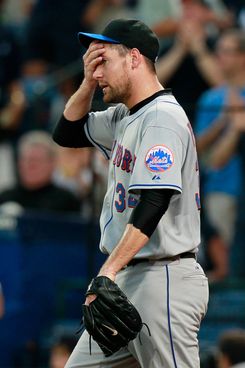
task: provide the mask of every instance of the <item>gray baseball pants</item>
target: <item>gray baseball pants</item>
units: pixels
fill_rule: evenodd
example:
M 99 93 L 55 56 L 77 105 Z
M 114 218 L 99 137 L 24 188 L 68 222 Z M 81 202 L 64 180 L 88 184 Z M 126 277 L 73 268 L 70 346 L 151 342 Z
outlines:
M 171 262 L 163 261 L 147 262 L 128 267 L 118 273 L 116 281 L 130 300 L 137 308 L 144 322 L 149 326 L 151 336 L 144 325 L 141 332 L 141 343 L 138 337 L 130 343 L 127 348 L 121 350 L 110 357 L 105 358 L 97 344 L 92 339 L 92 354 L 89 353 L 89 337 L 86 330 L 82 335 L 68 361 L 65 368 L 147 368 L 200 368 L 198 338 L 197 336 L 201 322 L 206 313 L 209 298 L 208 281 L 200 265 L 192 258 L 183 258 Z

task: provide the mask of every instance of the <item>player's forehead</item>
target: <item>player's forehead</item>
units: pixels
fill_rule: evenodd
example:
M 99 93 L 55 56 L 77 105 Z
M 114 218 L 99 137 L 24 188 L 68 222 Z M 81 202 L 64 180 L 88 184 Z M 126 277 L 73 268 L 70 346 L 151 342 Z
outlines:
M 104 54 L 105 56 L 118 57 L 122 57 L 126 56 L 126 55 L 129 51 L 129 49 L 125 47 L 125 46 L 121 44 L 103 43 L 105 50 Z

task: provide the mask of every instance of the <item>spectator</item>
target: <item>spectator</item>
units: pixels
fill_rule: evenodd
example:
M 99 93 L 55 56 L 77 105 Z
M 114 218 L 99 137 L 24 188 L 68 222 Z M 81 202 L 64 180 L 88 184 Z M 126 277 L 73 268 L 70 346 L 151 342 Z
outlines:
M 94 153 L 93 158 L 93 168 L 95 180 L 95 187 L 93 187 L 93 201 L 94 207 L 93 212 L 95 217 L 98 218 L 101 212 L 103 202 L 107 187 L 108 174 L 109 166 L 108 161 L 104 156 L 99 150 L 96 150 L 92 153 Z
M 148 26 L 150 26 L 158 36 L 162 42 L 162 44 L 166 44 L 166 38 L 172 38 L 178 33 L 179 27 L 183 24 L 187 25 L 189 21 L 195 21 L 206 27 L 209 33 L 216 33 L 221 29 L 231 26 L 232 22 L 231 15 L 221 0 L 204 1 L 198 0 L 167 0 L 163 1 L 159 0 L 154 0 L 150 2 L 147 0 L 138 0 L 136 11 L 137 17 L 146 22 Z
M 220 338 L 218 345 L 218 355 L 217 359 L 218 363 L 218 368 L 245 368 L 245 330 L 229 330 L 224 332 Z
M 1 172 L 6 174 L 1 176 L 0 185 L 1 190 L 12 185 L 16 182 L 16 169 L 15 165 L 16 157 L 16 143 L 21 135 L 31 130 L 51 130 L 51 106 L 58 92 L 52 86 L 51 80 L 48 76 L 48 65 L 44 62 L 33 60 L 29 60 L 22 64 L 19 75 L 5 88 L 5 97 L 1 108 L 0 105 L 0 152 L 1 150 L 0 160 Z M 6 64 L 4 68 L 8 68 Z
M 83 198 L 87 197 L 91 191 L 92 181 L 92 172 L 91 163 L 92 151 L 89 147 L 82 152 L 74 148 L 68 148 L 58 147 L 57 150 L 58 155 L 53 177 L 54 181 L 58 186 L 69 189 L 71 191 L 78 197 Z
M 31 10 L 36 0 L 24 0 L 20 1 L 12 0 L 2 0 L 3 5 L 2 10 L 2 16 L 4 24 L 11 28 L 18 39 L 20 43 L 23 43 L 24 41 L 26 29 L 26 25 L 31 12 Z
M 157 68 L 158 74 L 161 79 L 166 82 L 171 78 L 177 69 L 186 57 L 191 55 L 192 56 L 198 70 L 203 76 L 207 83 L 213 86 L 219 85 L 224 81 L 223 74 L 217 66 L 216 59 L 212 51 L 207 47 L 207 36 L 201 24 L 194 21 L 189 21 L 188 24 L 183 24 L 179 26 L 179 30 L 177 34 L 172 48 L 158 61 Z
M 4 95 L 5 89 L 10 83 L 18 78 L 20 72 L 21 56 L 21 52 L 19 44 L 17 39 L 13 32 L 9 28 L 6 24 L 3 23 L 2 17 L 0 19 L 0 44 L 1 48 L 0 57 L 0 92 L 1 90 L 0 98 L 0 102 L 4 101 Z M 0 0 L 0 11 L 1 17 L 2 15 L 2 9 L 4 2 Z
M 240 96 L 239 92 L 233 90 L 230 94 L 230 99 L 231 107 L 233 107 L 234 111 L 230 116 L 230 121 L 226 130 L 211 152 L 211 159 L 214 163 L 216 167 L 221 168 L 225 166 L 235 154 L 238 154 L 241 159 L 242 165 L 242 183 L 241 187 L 244 188 L 245 184 L 245 109 L 245 99 Z M 244 264 L 243 260 L 245 254 L 245 250 L 244 246 L 245 242 L 245 235 L 244 231 L 245 225 L 244 217 L 245 199 L 244 190 L 241 190 L 238 202 L 238 207 L 237 220 L 235 224 L 234 237 L 232 248 L 232 253 L 230 259 L 231 276 L 241 277 L 245 276 Z
M 95 177 L 92 165 L 93 150 L 90 148 L 88 148 L 81 152 L 81 151 L 74 148 L 68 148 L 58 147 L 57 163 L 54 171 L 53 178 L 53 182 L 58 186 L 62 188 L 67 189 L 74 193 L 75 196 L 81 200 L 83 204 L 81 214 L 84 219 L 90 219 L 94 214 L 93 204 L 95 199 L 92 198 L 93 190 L 96 185 L 97 177 L 95 180 Z
M 0 164 L 2 175 L 0 181 L 0 191 L 8 187 L 13 186 L 16 182 L 16 144 L 21 135 L 32 130 L 52 130 L 52 113 L 51 108 L 58 94 L 57 90 L 54 87 L 51 78 L 48 74 L 48 67 L 46 63 L 42 61 L 32 60 L 28 60 L 22 66 L 18 78 L 10 83 L 5 90 L 5 100 L 1 109 L 0 106 Z
M 51 109 L 54 102 L 58 95 L 58 91 L 50 73 L 50 65 L 44 60 L 31 59 L 25 61 L 22 66 L 21 75 L 19 82 L 26 100 L 26 107 L 23 113 L 18 127 L 15 133 L 15 141 L 23 134 L 31 130 L 43 130 L 50 131 L 52 130 L 51 115 Z
M 204 203 L 210 221 L 219 232 L 228 246 L 231 244 L 234 234 L 234 227 L 237 210 L 237 199 L 240 192 L 241 184 L 241 163 L 239 157 L 235 154 L 229 158 L 224 166 L 218 165 L 215 159 L 212 155 L 212 151 L 219 142 L 225 132 L 229 127 L 235 116 L 233 111 L 227 112 L 227 107 L 235 105 L 235 99 L 240 99 L 245 97 L 245 39 L 244 32 L 237 30 L 229 30 L 222 35 L 217 44 L 217 53 L 219 65 L 225 75 L 226 83 L 218 88 L 212 89 L 208 91 L 201 97 L 196 122 L 197 147 L 203 167 L 205 178 L 203 183 Z M 233 89 L 237 89 L 236 98 L 234 96 Z
M 59 339 L 59 341 L 54 344 L 51 349 L 50 353 L 49 364 L 49 368 L 64 368 L 65 365 L 71 353 L 74 348 L 76 343 L 75 339 L 69 336 L 64 336 Z
M 8 96 L 6 95 L 6 100 L 4 104 L 0 108 L 0 169 L 1 173 L 0 184 L 0 191 L 10 186 L 15 184 L 16 180 L 15 153 L 14 153 L 13 140 L 17 130 L 19 129 L 24 112 L 26 108 L 26 99 L 22 88 L 19 82 L 14 81 L 7 88 L 8 92 Z
M 224 0 L 183 0 L 187 5 L 186 19 L 188 19 L 188 13 L 189 3 L 190 5 L 191 16 L 193 17 L 204 25 L 208 34 L 212 37 L 218 37 L 216 36 L 225 29 L 230 28 L 234 23 L 234 18 L 233 13 L 229 11 L 225 4 Z
M 209 88 L 223 83 L 223 76 L 218 69 L 211 51 L 214 40 L 217 37 L 218 29 L 230 25 L 232 21 L 228 21 L 229 16 L 227 11 L 227 21 L 218 25 L 217 19 L 221 20 L 221 15 L 226 11 L 222 7 L 218 7 L 216 2 L 207 4 L 197 0 L 190 0 L 182 3 L 181 17 L 177 22 L 177 26 L 173 34 L 174 38 L 171 46 L 164 49 L 158 63 L 158 74 L 159 78 L 167 87 L 171 87 L 178 100 L 184 107 L 191 123 L 194 127 L 194 120 L 196 104 L 201 94 Z
M 102 28 L 104 28 L 109 21 L 114 18 L 128 18 L 133 17 L 133 11 L 129 6 L 127 0 L 91 0 L 86 9 L 83 15 L 83 22 L 89 29 L 93 30 L 94 33 L 98 33 Z
M 164 0 L 166 1 L 158 0 L 154 0 L 150 1 L 146 0 L 138 0 L 135 9 L 136 18 L 141 20 L 147 24 L 159 37 L 160 41 L 161 49 L 164 45 L 169 44 L 171 39 L 176 33 L 178 29 L 179 23 L 181 18 L 182 8 L 181 0 Z
M 76 64 L 74 64 L 74 69 L 72 65 L 72 67 L 65 67 L 59 70 L 56 75 L 56 80 L 54 81 L 53 76 L 49 76 L 52 82 L 56 82 L 55 83 L 57 87 L 54 94 L 51 102 L 49 118 L 50 122 L 49 127 L 49 131 L 53 131 L 57 121 L 59 118 L 70 95 L 76 90 L 78 86 L 81 82 L 79 77 L 76 75 Z M 81 67 L 79 61 L 79 70 Z
M 26 55 L 28 59 L 44 60 L 49 64 L 56 66 L 63 66 L 68 64 L 79 58 L 81 53 L 78 41 L 77 41 L 75 36 L 81 28 L 85 30 L 85 26 L 82 23 L 82 15 L 89 1 L 90 0 L 74 0 L 70 2 L 66 0 L 37 0 L 36 4 L 33 7 L 27 29 L 26 36 Z
M 104 157 L 101 152 L 92 148 L 85 148 L 81 151 L 74 148 L 70 148 L 58 147 L 58 154 L 57 163 L 54 171 L 53 180 L 56 185 L 70 190 L 78 197 L 82 199 L 83 205 L 82 212 L 83 218 L 89 219 L 93 217 L 97 218 L 101 211 L 102 204 L 106 190 L 108 170 L 108 162 Z
M 19 184 L 10 189 L 3 191 L 0 195 L 0 204 L 5 204 L 4 209 L 9 208 L 7 205 L 8 202 L 13 202 L 23 209 L 59 211 L 60 212 L 80 212 L 81 201 L 69 191 L 58 187 L 52 183 L 52 177 L 56 161 L 56 149 L 48 133 L 39 131 L 30 132 L 22 136 L 18 145 L 18 164 Z
M 76 62 L 71 67 L 67 66 L 62 68 L 57 71 L 52 70 L 50 65 L 47 61 L 40 59 L 28 59 L 23 62 L 21 70 L 21 74 L 17 85 L 23 96 L 23 106 L 21 111 L 18 116 L 18 119 L 12 129 L 12 141 L 15 143 L 18 138 L 23 134 L 31 130 L 41 130 L 52 131 L 54 123 L 57 121 L 57 116 L 60 116 L 59 112 L 63 110 L 65 103 L 67 99 L 67 95 L 76 89 L 79 82 L 74 75 L 76 72 Z
M 201 248 L 203 252 L 200 253 L 200 262 L 203 267 L 206 274 L 209 280 L 209 284 L 223 281 L 229 274 L 229 253 L 226 244 L 218 232 L 210 223 L 206 215 L 204 210 L 202 210 L 201 233 L 201 241 L 203 246 Z
M 18 41 L 12 31 L 3 23 L 2 16 L 2 9 L 4 2 L 0 0 L 0 11 L 1 15 L 0 24 L 0 173 L 0 190 L 14 184 L 15 180 L 15 170 L 13 150 L 10 142 L 12 138 L 13 132 L 18 124 L 19 120 L 22 115 L 25 104 L 25 102 L 18 83 L 17 82 L 20 74 L 21 52 Z

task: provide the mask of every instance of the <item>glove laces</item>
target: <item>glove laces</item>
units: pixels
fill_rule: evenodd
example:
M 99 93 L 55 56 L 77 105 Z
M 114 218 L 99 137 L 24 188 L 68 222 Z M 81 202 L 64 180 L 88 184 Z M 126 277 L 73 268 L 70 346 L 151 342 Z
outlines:
M 152 336 L 150 330 L 149 326 L 145 323 L 143 321 L 142 326 L 144 325 L 147 329 L 148 333 L 150 337 Z M 139 333 L 139 339 L 140 345 L 143 345 L 141 337 L 141 335 L 142 329 Z
M 85 328 L 84 324 L 82 322 L 80 323 L 80 327 L 76 332 L 76 334 L 82 334 L 84 332 Z M 91 343 L 92 335 L 89 334 L 89 352 L 91 356 L 92 354 L 92 345 Z

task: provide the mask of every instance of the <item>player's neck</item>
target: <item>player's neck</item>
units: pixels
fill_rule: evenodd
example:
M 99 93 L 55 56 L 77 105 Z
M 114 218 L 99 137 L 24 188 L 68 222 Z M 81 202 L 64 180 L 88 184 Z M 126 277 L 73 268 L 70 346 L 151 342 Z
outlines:
M 152 78 L 145 79 L 143 82 L 139 81 L 135 81 L 133 84 L 131 96 L 126 103 L 126 106 L 130 109 L 134 106 L 156 93 L 164 89 L 163 87 L 158 80 L 157 77 L 150 77 Z
M 145 99 L 141 101 L 135 105 L 129 110 L 131 115 L 135 113 L 139 110 L 144 106 L 146 105 L 158 97 L 164 95 L 170 95 L 172 94 L 171 89 L 163 89 L 159 91 L 150 96 Z

